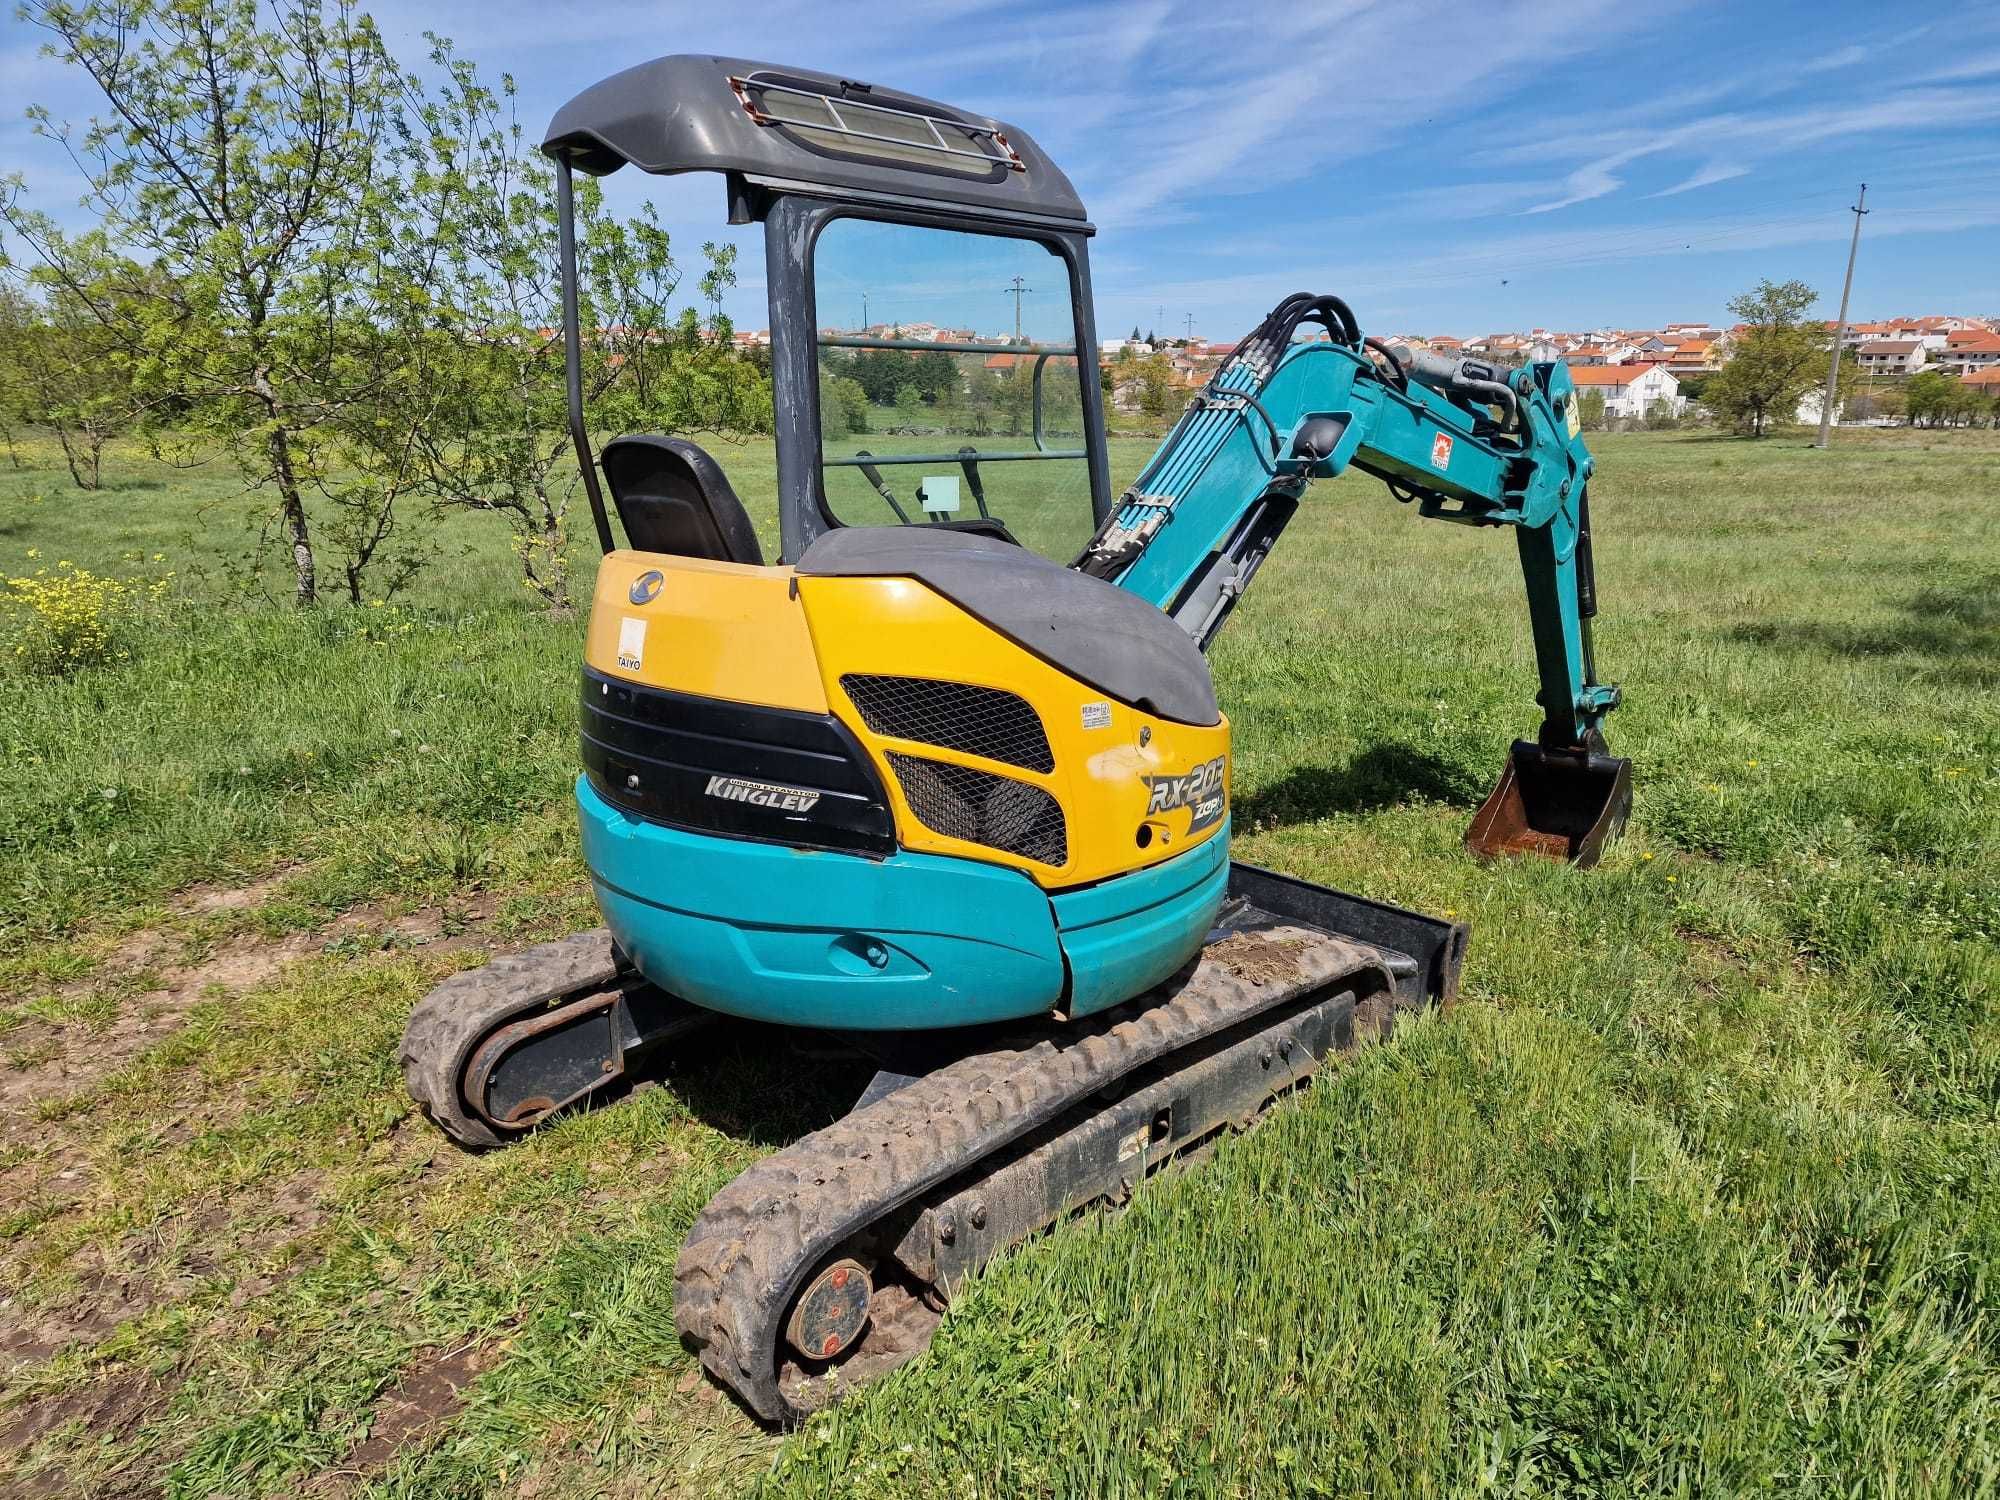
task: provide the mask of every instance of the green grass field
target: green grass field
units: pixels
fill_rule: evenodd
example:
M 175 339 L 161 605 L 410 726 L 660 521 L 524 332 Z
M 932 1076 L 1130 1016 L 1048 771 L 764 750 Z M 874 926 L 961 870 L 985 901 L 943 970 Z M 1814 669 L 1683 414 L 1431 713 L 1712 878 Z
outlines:
M 234 601 L 218 570 L 247 544 L 231 477 L 118 455 L 104 493 L 75 492 L 50 449 L 0 476 L 0 575 L 71 564 L 172 586 L 121 625 L 122 661 L 60 681 L 0 675 L 0 1492 L 49 1495 L 628 1496 L 703 1493 L 985 1495 L 1983 1495 L 2000 1491 L 2000 439 L 1870 432 L 1815 454 L 1799 438 L 1607 437 L 1596 493 L 1603 671 L 1627 690 L 1609 733 L 1636 765 L 1633 827 L 1597 871 L 1470 862 L 1457 839 L 1513 737 L 1535 726 L 1532 666 L 1511 539 L 1422 523 L 1363 478 L 1319 488 L 1215 651 L 1219 690 L 1235 724 L 1239 856 L 1473 922 L 1465 1004 L 1337 1070 L 1202 1166 L 1152 1181 L 1126 1213 L 1079 1221 L 1003 1260 L 956 1303 L 927 1357 L 790 1437 L 762 1434 L 700 1376 L 671 1331 L 672 1264 L 706 1196 L 748 1161 L 841 1108 L 844 1076 L 804 1090 L 783 1051 L 727 1029 L 628 1099 L 484 1158 L 458 1154 L 412 1114 L 393 1061 L 404 1017 L 430 983 L 489 952 L 591 924 L 568 808 L 580 626 L 537 615 L 495 529 L 454 520 L 442 563 L 403 601 L 306 617 Z M 773 470 L 765 449 L 718 445 L 769 538 Z M 1148 445 L 1117 443 L 1121 484 Z

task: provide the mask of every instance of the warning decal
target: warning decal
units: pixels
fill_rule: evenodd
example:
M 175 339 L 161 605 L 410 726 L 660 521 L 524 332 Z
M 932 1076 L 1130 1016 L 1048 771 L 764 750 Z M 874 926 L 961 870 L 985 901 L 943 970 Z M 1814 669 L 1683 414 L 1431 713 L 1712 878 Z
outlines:
M 1435 437 L 1431 448 L 1430 462 L 1433 468 L 1443 472 L 1448 468 L 1453 448 L 1453 439 L 1448 433 L 1440 432 Z

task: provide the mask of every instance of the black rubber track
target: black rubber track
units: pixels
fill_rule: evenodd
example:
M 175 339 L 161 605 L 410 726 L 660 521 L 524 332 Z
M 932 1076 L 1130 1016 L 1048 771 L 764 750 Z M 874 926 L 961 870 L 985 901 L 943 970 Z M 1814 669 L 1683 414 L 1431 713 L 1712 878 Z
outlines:
M 432 1121 L 457 1143 L 477 1150 L 499 1146 L 510 1140 L 472 1110 L 459 1084 L 474 1049 L 496 1028 L 565 996 L 603 990 L 631 971 L 618 954 L 607 929 L 600 928 L 496 958 L 480 968 L 464 971 L 441 982 L 416 1006 L 407 1024 L 399 1056 L 408 1091 Z
M 1351 987 L 1358 1001 L 1394 990 L 1387 962 L 1380 950 L 1305 928 L 1278 925 L 1257 931 L 1262 942 L 1248 959 L 1240 943 L 1205 953 L 1189 973 L 1136 1001 L 1018 1049 L 989 1050 L 946 1067 L 758 1162 L 719 1191 L 694 1224 L 676 1266 L 676 1322 L 684 1341 L 760 1418 L 773 1423 L 797 1422 L 810 1413 L 793 1404 L 778 1384 L 779 1338 L 793 1298 L 825 1257 L 872 1224 L 1134 1070 L 1307 994 Z

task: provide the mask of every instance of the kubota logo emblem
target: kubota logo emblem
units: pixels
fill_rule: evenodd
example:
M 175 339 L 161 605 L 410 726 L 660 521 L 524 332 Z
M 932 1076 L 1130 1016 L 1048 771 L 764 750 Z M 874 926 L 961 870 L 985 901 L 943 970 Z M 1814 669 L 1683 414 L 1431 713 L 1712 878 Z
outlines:
M 820 798 L 820 792 L 722 775 L 714 775 L 709 778 L 705 788 L 706 795 L 730 801 L 746 803 L 779 811 L 803 813 L 811 810 Z
M 1224 787 L 1226 756 L 1218 756 L 1180 776 L 1145 776 L 1141 778 L 1149 788 L 1148 816 L 1185 807 L 1190 809 L 1191 817 L 1188 832 L 1192 833 L 1219 822 L 1226 807 Z

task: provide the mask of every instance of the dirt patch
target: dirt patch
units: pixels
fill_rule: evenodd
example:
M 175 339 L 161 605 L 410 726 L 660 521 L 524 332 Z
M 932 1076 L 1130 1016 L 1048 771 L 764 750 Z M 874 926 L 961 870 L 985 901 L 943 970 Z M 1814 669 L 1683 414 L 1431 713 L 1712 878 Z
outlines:
M 33 1314 L 20 1313 L 7 1304 L 0 1304 L 0 1375 L 10 1374 L 14 1370 L 46 1361 L 72 1343 L 85 1342 L 94 1345 L 110 1334 L 122 1319 L 94 1303 L 74 1310 Z
M 192 887 L 180 893 L 174 901 L 174 908 L 185 913 L 206 913 L 249 909 L 260 906 L 297 872 L 298 865 L 286 865 L 245 885 L 237 886 L 205 885 Z
M 315 949 L 320 940 L 300 932 L 275 941 L 245 937 L 231 940 L 198 961 L 161 971 L 159 986 L 122 1001 L 117 1018 L 105 1024 L 84 1021 L 27 1023 L 7 1035 L 7 1051 L 26 1063 L 0 1072 L 0 1140 L 13 1135 L 20 1122 L 31 1117 L 36 1104 L 69 1097 L 103 1080 L 180 1028 L 189 1012 L 216 988 L 237 994 L 273 977 L 284 965 Z M 121 956 L 109 978 L 148 966 Z M 158 952 L 158 935 L 143 933 L 135 951 Z
M 157 979 L 157 985 L 122 1001 L 112 1021 L 28 1021 L 5 1034 L 4 1053 L 15 1065 L 0 1067 L 0 1143 L 15 1135 L 39 1105 L 77 1095 L 105 1079 L 179 1029 L 195 1006 L 215 993 L 240 994 L 274 978 L 288 964 L 320 951 L 413 946 L 444 953 L 478 944 L 497 903 L 478 897 L 449 907 L 425 907 L 390 917 L 386 904 L 374 903 L 348 911 L 316 931 L 296 931 L 275 938 L 245 933 L 225 940 L 199 959 L 160 967 L 163 957 L 181 947 L 176 934 L 150 929 L 128 936 L 93 978 L 57 990 L 58 998 L 84 996 L 142 971 Z M 249 910 L 285 877 L 279 874 L 250 887 L 206 889 L 186 900 L 187 911 Z
M 368 1433 L 339 1466 L 322 1474 L 304 1492 L 319 1498 L 345 1496 L 358 1489 L 372 1473 L 389 1463 L 403 1447 L 427 1437 L 459 1412 L 464 1390 L 481 1374 L 499 1362 L 501 1351 L 495 1344 L 469 1345 L 453 1351 L 424 1350 L 411 1360 L 394 1388 L 377 1402 Z
M 94 1433 L 126 1432 L 147 1422 L 164 1404 L 176 1384 L 139 1372 L 117 1371 L 85 1387 L 31 1398 L 0 1415 L 0 1450 L 17 1453 L 62 1428 L 78 1421 Z
M 1755 967 L 1753 959 L 1736 945 L 1728 940 L 1695 930 L 1684 925 L 1676 924 L 1675 933 L 1690 949 L 1704 955 L 1720 968 L 1731 968 L 1750 971 Z
M 1300 958 L 1308 946 L 1303 939 L 1289 936 L 1280 937 L 1260 932 L 1237 932 L 1206 948 L 1202 956 L 1219 964 L 1240 979 L 1253 984 L 1277 983 L 1295 979 L 1300 971 Z

